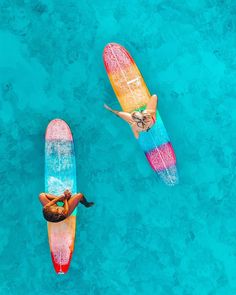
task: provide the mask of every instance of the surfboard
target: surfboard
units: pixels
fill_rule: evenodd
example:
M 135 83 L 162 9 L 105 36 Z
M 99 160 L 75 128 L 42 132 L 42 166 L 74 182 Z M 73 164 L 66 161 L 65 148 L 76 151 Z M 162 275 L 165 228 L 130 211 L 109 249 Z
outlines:
M 76 185 L 76 169 L 74 147 L 72 134 L 67 123 L 60 119 L 55 119 L 50 122 L 46 129 L 45 142 L 45 192 L 58 196 L 63 194 L 66 189 L 69 189 L 73 194 L 77 192 Z M 77 209 L 75 209 L 71 215 L 66 219 L 57 223 L 47 222 L 49 243 L 52 260 L 55 271 L 59 274 L 63 274 L 67 272 L 71 261 L 74 246 L 76 223 L 76 217 Z
M 139 70 L 129 52 L 122 46 L 116 43 L 109 43 L 104 49 L 103 56 L 104 64 L 111 84 L 123 111 L 130 112 L 144 110 L 151 96 L 149 91 Z M 158 111 L 157 110 L 156 122 L 148 132 L 141 132 L 138 141 L 145 154 L 148 161 L 152 168 L 167 185 L 175 185 L 178 181 L 178 175 L 176 165 L 176 160 L 175 153 L 162 120 Z

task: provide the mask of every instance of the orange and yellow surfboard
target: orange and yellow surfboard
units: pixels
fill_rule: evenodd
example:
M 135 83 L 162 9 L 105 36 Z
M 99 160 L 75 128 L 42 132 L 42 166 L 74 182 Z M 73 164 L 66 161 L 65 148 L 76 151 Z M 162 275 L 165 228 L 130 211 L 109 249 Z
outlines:
M 104 50 L 103 56 L 105 67 L 113 89 L 124 112 L 132 112 L 136 110 L 144 110 L 151 96 L 142 76 L 133 59 L 127 50 L 119 44 L 113 43 L 109 43 Z M 141 132 L 138 141 L 154 171 L 157 172 L 161 179 L 168 185 L 175 185 L 178 181 L 178 177 L 176 165 L 176 159 L 174 151 L 168 135 L 158 111 L 157 112 L 157 118 L 153 127 L 147 132 Z

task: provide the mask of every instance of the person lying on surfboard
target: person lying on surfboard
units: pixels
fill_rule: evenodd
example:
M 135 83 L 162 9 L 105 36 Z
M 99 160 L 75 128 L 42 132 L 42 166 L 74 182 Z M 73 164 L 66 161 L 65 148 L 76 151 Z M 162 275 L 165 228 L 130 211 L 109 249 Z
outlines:
M 43 206 L 43 215 L 46 220 L 52 222 L 59 222 L 65 219 L 69 216 L 70 216 L 74 209 L 75 209 L 79 202 L 85 206 L 86 207 L 90 207 L 95 204 L 92 202 L 88 202 L 82 193 L 78 193 L 72 196 L 71 192 L 67 189 L 62 196 L 57 196 L 50 194 L 46 193 L 42 193 L 39 195 L 39 199 L 41 203 Z M 63 206 L 59 206 L 58 207 L 57 202 L 63 202 L 64 204 Z
M 158 99 L 156 95 L 153 95 L 148 102 L 145 110 L 137 111 L 135 111 L 131 113 L 121 111 L 117 111 L 112 109 L 108 106 L 105 103 L 104 106 L 105 108 L 124 120 L 129 123 L 131 127 L 135 137 L 138 138 L 140 132 L 149 131 L 150 129 L 154 124 L 156 120 L 156 113 L 157 103 Z

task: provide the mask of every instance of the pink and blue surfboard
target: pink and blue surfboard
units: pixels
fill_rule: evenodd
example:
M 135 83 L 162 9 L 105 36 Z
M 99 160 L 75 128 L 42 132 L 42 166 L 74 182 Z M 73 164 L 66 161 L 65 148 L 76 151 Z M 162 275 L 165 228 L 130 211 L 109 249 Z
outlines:
M 50 122 L 47 128 L 45 138 L 45 192 L 59 196 L 62 195 L 65 190 L 69 189 L 74 195 L 77 191 L 76 184 L 76 168 L 74 148 L 72 133 L 67 123 L 60 119 L 55 119 Z M 77 209 L 75 209 L 73 213 L 65 220 L 58 223 L 54 223 L 48 222 L 48 234 L 51 256 L 55 271 L 59 274 L 63 274 L 68 271 L 74 248 L 75 233 L 76 225 L 76 217 Z

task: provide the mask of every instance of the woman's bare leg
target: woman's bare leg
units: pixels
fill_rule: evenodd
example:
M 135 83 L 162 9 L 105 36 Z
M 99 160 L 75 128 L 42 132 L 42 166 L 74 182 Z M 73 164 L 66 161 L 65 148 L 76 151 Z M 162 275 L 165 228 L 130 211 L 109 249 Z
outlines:
M 118 112 L 117 115 L 118 116 L 125 121 L 130 124 L 134 123 L 133 122 L 133 121 L 132 117 L 130 113 L 122 112 Z
M 71 197 L 68 201 L 69 210 L 68 211 L 68 215 L 69 217 L 80 201 L 85 207 L 90 207 L 95 203 L 91 202 L 88 202 L 84 196 L 82 196 L 84 195 L 80 193 L 78 194 L 77 194 Z
M 130 124 L 132 124 L 133 120 L 131 114 L 126 112 L 118 111 L 112 109 L 108 106 L 105 103 L 104 107 L 108 110 L 115 114 L 122 119 Z
M 68 216 L 72 215 L 71 214 L 77 206 L 81 199 L 83 195 L 81 194 L 77 194 L 73 196 L 68 200 L 68 208 L 69 206 L 68 212 Z
M 84 197 L 86 196 L 83 196 L 80 202 L 80 203 L 86 207 L 90 207 L 94 205 L 94 202 L 88 202 L 86 198 Z

